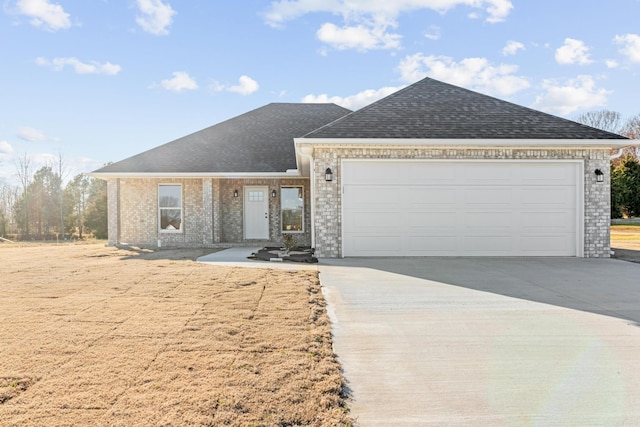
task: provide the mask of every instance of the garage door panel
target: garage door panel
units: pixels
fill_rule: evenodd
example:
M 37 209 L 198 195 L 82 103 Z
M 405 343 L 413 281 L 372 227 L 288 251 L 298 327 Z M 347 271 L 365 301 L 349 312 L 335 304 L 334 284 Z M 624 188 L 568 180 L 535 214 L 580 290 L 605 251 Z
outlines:
M 470 164 L 465 167 L 460 168 L 464 178 L 463 184 L 468 185 L 485 185 L 489 184 L 494 185 L 502 185 L 506 182 L 511 182 L 514 178 L 516 172 L 513 167 L 493 168 L 488 168 L 483 165 Z
M 525 235 L 520 238 L 520 252 L 524 255 L 542 255 L 544 254 L 556 256 L 575 256 L 575 239 L 572 239 L 573 235 L 569 233 L 564 234 L 548 235 L 549 234 L 533 235 Z
M 346 227 L 356 232 L 366 232 L 371 230 L 394 229 L 398 229 L 401 223 L 398 220 L 398 212 L 363 211 L 358 212 L 353 212 L 346 223 Z
M 435 255 L 442 252 L 456 252 L 458 247 L 457 236 L 455 235 L 413 235 L 407 237 L 407 250 L 414 256 L 418 256 Z
M 452 191 L 452 188 L 442 187 L 431 188 L 427 187 L 410 187 L 405 190 L 408 192 L 409 202 L 415 205 L 424 204 L 432 205 L 439 204 L 455 204 L 457 199 L 456 191 Z M 396 185 L 396 193 L 398 189 Z
M 513 190 L 509 188 L 488 188 L 485 187 L 481 188 L 469 188 L 464 191 L 464 204 L 469 205 L 489 205 L 493 206 L 501 204 L 504 205 L 511 205 L 513 202 Z
M 375 162 L 344 161 L 343 166 L 343 256 L 574 256 L 578 254 L 579 219 L 578 197 L 582 181 L 579 163 L 555 163 L 506 161 L 492 162 Z M 366 181 L 375 177 L 377 182 Z
M 409 227 L 415 228 L 426 227 L 455 227 L 458 222 L 457 217 L 457 213 L 454 211 L 430 212 L 426 211 L 416 211 L 414 212 L 409 212 L 405 214 L 406 221 L 403 222 Z
M 574 211 L 554 211 L 550 212 L 546 211 L 542 211 L 538 212 L 525 212 L 521 214 L 520 219 L 519 226 L 525 228 L 547 228 L 545 229 L 553 228 L 566 229 L 566 224 L 571 222 L 572 218 L 576 215 Z
M 508 235 L 478 235 L 474 236 L 464 236 L 463 240 L 463 244 L 466 251 L 478 253 L 494 253 L 498 252 L 511 253 L 513 250 L 512 237 Z
M 530 164 L 522 163 L 520 166 L 520 172 L 522 179 L 522 184 L 527 185 L 544 185 L 575 186 L 577 182 L 577 175 L 574 168 L 568 168 L 566 164 L 562 163 L 552 164 Z
M 466 212 L 462 214 L 464 227 L 490 227 L 503 228 L 512 226 L 514 214 L 510 211 L 504 212 L 494 211 L 480 212 Z
M 446 184 L 457 181 L 459 178 L 456 170 L 446 165 L 434 163 L 427 168 L 425 168 L 423 163 L 418 163 L 410 162 L 408 163 L 400 163 L 401 173 L 396 170 L 390 171 L 390 173 L 395 173 L 404 185 L 412 185 L 418 183 L 429 182 L 435 184 L 441 183 Z
M 550 187 L 545 188 L 537 187 L 535 188 L 524 188 L 520 190 L 522 203 L 525 205 L 540 205 L 545 206 L 554 205 L 571 207 L 575 206 L 575 188 L 562 187 L 558 188 Z
M 379 206 L 388 208 L 398 206 L 403 199 L 403 195 L 394 187 L 356 186 L 358 187 L 350 187 L 348 193 L 345 190 L 345 197 L 347 197 L 354 202 L 355 205 L 360 206 Z
M 379 234 L 375 236 L 368 235 L 354 234 L 350 240 L 349 239 L 348 249 L 360 255 L 358 256 L 384 256 L 402 251 L 402 236 L 398 234 L 396 235 Z

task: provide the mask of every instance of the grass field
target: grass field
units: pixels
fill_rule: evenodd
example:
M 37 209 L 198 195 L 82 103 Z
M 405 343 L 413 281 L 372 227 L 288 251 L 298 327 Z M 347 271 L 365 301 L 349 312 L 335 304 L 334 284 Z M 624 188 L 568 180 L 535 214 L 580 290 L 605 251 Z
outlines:
M 612 224 L 611 229 L 611 237 L 610 244 L 616 258 L 634 262 L 640 262 L 640 222 L 634 221 L 625 221 L 621 224 Z
M 295 426 L 343 426 L 351 424 L 343 398 L 343 379 L 331 345 L 330 326 L 316 273 L 215 267 L 192 261 L 202 251 L 159 251 L 123 250 L 97 245 L 2 245 L 0 251 L 3 268 L 0 283 L 0 426 L 60 426 L 83 425 L 122 426 Z

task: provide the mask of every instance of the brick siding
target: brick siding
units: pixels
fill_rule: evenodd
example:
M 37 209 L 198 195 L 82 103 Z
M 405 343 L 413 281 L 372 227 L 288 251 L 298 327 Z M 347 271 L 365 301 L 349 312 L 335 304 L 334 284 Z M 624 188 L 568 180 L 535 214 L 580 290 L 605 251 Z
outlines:
M 448 160 L 469 159 L 486 160 L 503 159 L 526 160 L 584 160 L 584 257 L 610 257 L 609 233 L 610 213 L 609 154 L 608 149 L 504 148 L 428 148 L 420 147 L 410 148 L 386 147 L 341 147 L 317 145 L 314 149 L 315 171 L 315 213 L 316 253 L 318 257 L 342 257 L 341 193 L 341 159 L 437 159 Z M 605 174 L 605 182 L 596 184 L 594 170 L 600 168 Z M 326 168 L 331 168 L 334 180 L 330 182 L 325 181 L 324 173 Z
M 209 247 L 237 245 L 281 244 L 282 236 L 280 229 L 280 186 L 296 185 L 304 187 L 305 218 L 304 233 L 295 234 L 297 242 L 301 245 L 310 245 L 310 195 L 308 179 L 231 179 L 206 178 L 186 179 L 158 179 L 127 178 L 125 179 L 108 179 L 109 240 L 110 244 L 127 244 L 146 247 L 156 247 L 159 242 L 162 247 Z M 269 241 L 244 240 L 243 187 L 249 185 L 264 186 L 268 187 L 269 208 Z M 158 184 L 182 184 L 183 210 L 182 233 L 160 232 L 158 224 Z M 232 194 L 237 188 L 239 195 L 236 199 Z M 276 197 L 271 197 L 271 190 L 276 190 Z

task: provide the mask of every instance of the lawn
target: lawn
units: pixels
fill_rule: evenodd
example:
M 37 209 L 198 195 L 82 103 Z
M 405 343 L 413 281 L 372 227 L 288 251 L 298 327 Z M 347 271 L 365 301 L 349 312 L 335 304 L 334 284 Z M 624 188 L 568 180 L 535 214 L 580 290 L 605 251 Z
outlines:
M 343 398 L 344 383 L 331 343 L 330 326 L 316 273 L 218 267 L 195 263 L 199 250 L 170 250 L 152 251 L 115 249 L 99 245 L 22 246 L 0 243 L 2 270 L 0 283 L 0 425 L 4 426 L 44 426 L 94 425 L 115 426 L 289 426 L 293 425 L 332 426 L 351 425 Z
M 611 247 L 614 252 L 614 257 L 617 258 L 635 262 L 640 262 L 640 223 L 636 222 L 628 222 L 621 224 L 612 224 L 611 229 Z

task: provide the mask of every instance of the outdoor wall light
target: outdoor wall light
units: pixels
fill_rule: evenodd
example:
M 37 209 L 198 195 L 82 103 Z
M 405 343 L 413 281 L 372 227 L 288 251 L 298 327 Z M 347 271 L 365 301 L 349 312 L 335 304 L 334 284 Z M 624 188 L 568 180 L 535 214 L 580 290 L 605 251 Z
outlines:
M 271 192 L 271 197 L 274 198 L 276 197 L 277 193 L 275 189 L 274 188 Z
M 596 176 L 596 182 L 604 182 L 604 174 L 601 169 L 596 169 L 594 172 Z
M 325 172 L 325 181 L 329 182 L 332 181 L 333 174 L 331 169 L 329 168 L 327 168 Z
M 237 198 L 239 194 L 237 188 L 235 191 L 234 189 L 233 196 L 235 198 Z

